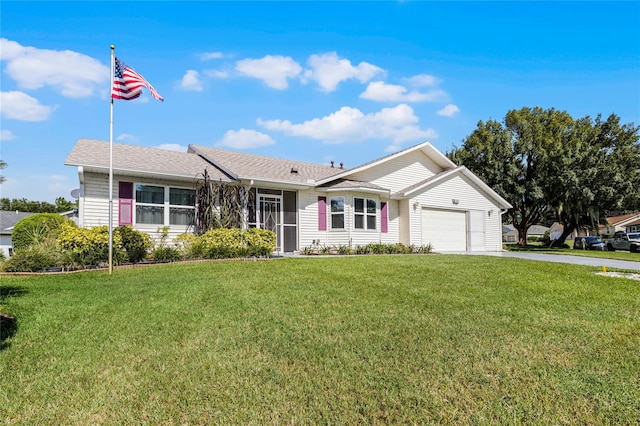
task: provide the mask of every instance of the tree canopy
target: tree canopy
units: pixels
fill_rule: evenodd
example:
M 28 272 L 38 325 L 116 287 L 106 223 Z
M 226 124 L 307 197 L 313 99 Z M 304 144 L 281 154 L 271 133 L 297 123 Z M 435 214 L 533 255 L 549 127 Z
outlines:
M 521 245 L 526 244 L 526 232 L 530 226 L 547 220 L 558 221 L 564 225 L 563 234 L 556 243 L 562 244 L 568 235 L 576 229 L 585 226 L 597 229 L 597 224 L 603 220 L 607 211 L 640 209 L 640 128 L 631 124 L 621 124 L 618 116 L 612 114 L 604 121 L 600 115 L 594 120 L 589 117 L 573 119 L 567 112 L 536 107 L 508 111 L 502 123 L 492 120 L 478 122 L 477 129 L 464 140 L 462 146 L 446 153 L 451 160 L 468 168 L 514 206 L 507 213 L 508 218 L 519 232 Z
M 62 197 L 57 197 L 54 204 L 48 202 L 34 201 L 27 200 L 26 198 L 18 199 L 0 198 L 0 210 L 11 211 L 17 211 L 39 213 L 59 213 L 69 211 L 77 207 L 77 202 L 69 201 Z

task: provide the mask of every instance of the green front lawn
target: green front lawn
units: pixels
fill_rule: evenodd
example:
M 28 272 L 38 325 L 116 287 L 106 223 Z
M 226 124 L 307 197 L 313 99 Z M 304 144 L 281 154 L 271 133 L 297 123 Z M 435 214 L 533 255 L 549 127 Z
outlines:
M 0 349 L 0 417 L 10 424 L 404 424 L 427 423 L 480 424 L 632 424 L 640 417 L 640 281 L 594 275 L 595 268 L 481 256 L 411 255 L 395 256 L 338 257 L 247 262 L 235 261 L 167 265 L 115 270 L 112 276 L 102 271 L 31 277 L 0 277 L 0 311 L 16 317 L 17 325 Z

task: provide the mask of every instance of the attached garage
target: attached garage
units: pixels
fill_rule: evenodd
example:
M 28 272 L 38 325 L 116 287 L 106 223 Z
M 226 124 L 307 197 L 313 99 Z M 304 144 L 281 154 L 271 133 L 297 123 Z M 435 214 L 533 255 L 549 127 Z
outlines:
M 422 244 L 431 244 L 435 252 L 442 252 L 467 251 L 467 212 L 463 211 L 423 208 L 422 213 Z

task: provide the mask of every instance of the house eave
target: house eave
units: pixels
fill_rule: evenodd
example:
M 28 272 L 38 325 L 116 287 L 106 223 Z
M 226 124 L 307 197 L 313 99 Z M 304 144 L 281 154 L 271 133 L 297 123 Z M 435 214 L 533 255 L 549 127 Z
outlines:
M 316 188 L 316 191 L 329 193 L 330 192 L 357 192 L 370 193 L 382 195 L 389 197 L 390 193 L 390 190 L 372 188 L 364 187 L 359 187 L 353 186 L 355 187 L 346 187 L 330 188 L 332 187 L 326 188 L 324 187 Z
M 144 178 L 161 178 L 169 180 L 184 181 L 188 181 L 193 182 L 198 180 L 198 175 L 187 175 L 159 172 L 152 172 L 133 169 L 113 168 L 112 170 L 114 175 L 123 175 Z M 108 174 L 110 168 L 98 165 L 82 165 L 66 163 L 64 165 L 75 166 L 82 168 L 82 174 L 89 172 L 101 174 Z M 231 180 L 225 180 L 225 182 L 231 182 Z
M 286 181 L 270 179 L 259 178 L 245 177 L 239 177 L 238 180 L 241 184 L 251 186 L 257 187 L 261 186 L 268 187 L 276 187 L 282 189 L 303 190 L 311 188 L 314 186 L 313 183 L 307 183 Z

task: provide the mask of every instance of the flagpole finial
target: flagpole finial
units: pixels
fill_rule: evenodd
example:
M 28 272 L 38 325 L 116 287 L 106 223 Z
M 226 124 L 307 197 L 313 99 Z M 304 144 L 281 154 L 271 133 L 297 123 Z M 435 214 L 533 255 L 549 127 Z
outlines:
M 112 44 L 113 45 L 110 45 L 111 50 L 114 50 L 115 48 L 116 47 Z

